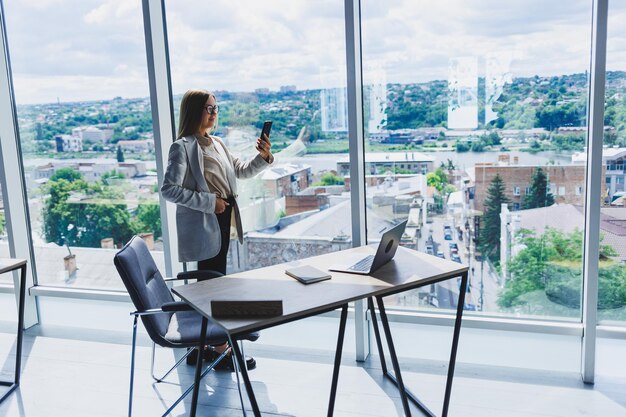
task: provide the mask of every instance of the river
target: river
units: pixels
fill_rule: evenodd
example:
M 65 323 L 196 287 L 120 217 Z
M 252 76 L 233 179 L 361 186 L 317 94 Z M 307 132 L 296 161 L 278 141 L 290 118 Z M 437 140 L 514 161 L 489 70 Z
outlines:
M 468 169 L 478 163 L 497 163 L 499 155 L 508 154 L 512 162 L 517 156 L 519 165 L 531 165 L 535 166 L 551 164 L 562 165 L 567 165 L 571 163 L 571 152 L 562 152 L 548 151 L 533 153 L 517 151 L 495 152 L 470 152 L 458 153 L 454 151 L 438 151 L 436 152 L 422 152 L 428 157 L 434 158 L 434 166 L 438 167 L 442 162 L 446 164 L 448 159 L 452 160 L 456 167 L 462 169 Z M 288 161 L 292 163 L 311 165 L 313 174 L 325 170 L 337 170 L 337 161 L 348 156 L 347 152 L 344 154 L 313 154 L 289 158 Z M 106 163 L 117 163 L 115 158 L 56 159 L 35 158 L 31 159 L 26 158 L 25 163 L 26 167 L 32 168 L 56 161 L 67 163 L 91 163 L 95 162 Z M 155 169 L 157 164 L 153 161 L 144 161 L 148 170 Z M 126 162 L 133 162 L 131 158 Z M 417 154 L 419 152 L 408 152 Z M 405 152 L 397 152 L 402 154 Z

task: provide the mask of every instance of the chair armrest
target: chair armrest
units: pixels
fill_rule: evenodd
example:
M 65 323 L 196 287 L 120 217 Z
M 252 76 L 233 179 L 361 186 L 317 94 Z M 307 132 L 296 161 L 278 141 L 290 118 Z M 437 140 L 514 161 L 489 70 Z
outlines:
M 163 304 L 161 308 L 158 308 L 140 311 L 135 311 L 130 313 L 130 315 L 139 316 L 151 315 L 171 312 L 184 311 L 191 311 L 194 309 L 190 305 L 182 301 L 176 301 Z
M 174 301 L 176 302 L 171 302 L 163 304 L 161 308 L 162 312 L 167 312 L 188 311 L 192 311 L 195 309 L 185 302 L 181 301 Z
M 178 273 L 176 280 L 184 280 L 195 279 L 201 281 L 215 278 L 223 276 L 223 274 L 217 271 L 209 270 L 198 270 L 194 271 L 187 271 Z

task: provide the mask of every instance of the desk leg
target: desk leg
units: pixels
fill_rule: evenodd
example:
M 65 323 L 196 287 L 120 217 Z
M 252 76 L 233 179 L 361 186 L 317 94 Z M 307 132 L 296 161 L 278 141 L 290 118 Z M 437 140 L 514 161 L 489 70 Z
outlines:
M 197 405 L 199 394 L 201 377 L 201 373 L 203 364 L 203 357 L 202 353 L 204 349 L 205 343 L 208 324 L 208 319 L 203 316 L 201 324 L 200 341 L 199 340 L 197 359 L 194 381 L 194 385 L 190 415 L 190 417 L 195 417 L 196 415 Z
M 372 300 L 368 300 L 370 311 L 372 318 L 374 330 L 379 351 L 384 376 L 390 379 L 400 389 L 404 407 L 405 395 L 424 413 L 431 417 L 435 417 L 435 414 L 431 411 L 409 390 L 404 385 L 401 379 L 397 357 L 393 348 L 393 343 L 383 302 L 381 297 L 377 297 L 381 319 L 385 332 L 385 336 L 389 345 L 389 349 L 396 377 L 387 371 L 384 355 L 382 349 L 382 344 Z M 454 330 L 445 390 L 442 417 L 447 417 L 449 409 L 449 404 L 454 373 L 464 305 L 465 299 L 465 291 L 460 290 L 458 299 Z M 466 289 L 468 280 L 468 272 L 461 275 L 461 289 Z M 409 414 L 405 405 L 405 413 Z
M 5 386 L 9 388 L 0 398 L 0 404 L 11 395 L 10 394 L 18 388 L 20 380 L 23 337 L 24 319 L 24 308 L 26 285 L 26 264 L 20 267 L 21 274 L 18 300 L 18 325 L 17 329 L 16 360 L 14 379 L 13 382 L 7 381 L 0 381 L 0 386 Z
M 336 352 L 334 363 L 333 377 L 332 378 L 331 389 L 327 417 L 332 417 L 333 416 L 339 372 L 344 338 L 347 318 L 347 311 L 348 305 L 344 305 L 342 308 L 338 337 Z
M 243 378 L 245 387 L 252 407 L 253 411 L 255 417 L 261 417 L 261 413 L 258 404 L 256 400 L 248 373 L 245 359 L 242 354 L 236 340 L 230 339 L 230 344 L 233 351 Z M 241 411 L 245 414 L 245 409 Z
M 442 413 L 442 417 L 447 417 L 449 408 L 449 404 L 455 367 L 458 344 L 465 300 L 465 296 L 468 282 L 468 272 L 464 272 L 461 277 L 461 283 L 457 305 L 457 310 L 454 329 L 448 372 L 444 398 L 444 401 Z
M 389 374 L 387 369 L 385 356 L 381 340 L 375 308 L 372 297 L 368 297 L 368 307 L 372 319 L 372 323 L 375 335 L 376 342 L 381 364 L 381 368 L 384 375 Z
M 386 338 L 387 339 L 389 352 L 394 370 L 395 376 L 395 382 L 399 389 L 405 414 L 406 416 L 410 417 L 411 415 L 410 409 L 407 398 L 407 393 L 402 378 L 399 364 L 395 350 L 388 321 L 386 314 L 382 297 L 377 297 L 377 301 Z M 388 372 L 386 375 L 390 376 Z

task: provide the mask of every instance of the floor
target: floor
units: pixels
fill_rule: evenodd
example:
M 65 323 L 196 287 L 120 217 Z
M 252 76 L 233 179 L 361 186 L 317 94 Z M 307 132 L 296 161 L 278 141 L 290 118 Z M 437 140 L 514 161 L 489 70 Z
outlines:
M 127 332 L 78 331 L 71 328 L 39 326 L 28 331 L 24 346 L 24 363 L 21 388 L 0 406 L 0 416 L 12 417 L 91 416 L 97 417 L 124 416 L 127 412 L 130 349 Z M 472 417 L 589 417 L 626 417 L 626 376 L 598 376 L 595 386 L 583 385 L 577 373 L 488 366 L 458 363 L 449 416 Z M 247 343 L 246 352 L 257 358 L 258 368 L 250 373 L 263 416 L 325 416 L 332 372 L 333 351 L 321 349 L 307 349 Z M 403 416 L 401 403 L 396 388 L 381 377 L 379 360 L 375 356 L 363 363 L 355 363 L 353 353 L 348 352 L 344 355 L 340 374 L 335 416 Z M 150 349 L 147 339 L 142 336 L 138 347 L 133 416 L 160 416 L 182 390 L 178 383 L 190 384 L 194 368 L 183 365 L 167 383 L 153 384 L 149 375 Z M 441 412 L 446 366 L 442 361 L 402 358 L 403 376 L 407 385 L 437 414 Z M 234 374 L 212 371 L 206 379 L 200 396 L 198 416 L 242 416 L 241 408 Z M 0 359 L 2 379 L 9 379 L 13 369 L 15 336 L 8 331 L 9 325 L 0 325 Z M 162 349 L 157 352 L 157 369 L 165 369 L 180 352 Z M 189 398 L 173 410 L 172 416 L 186 416 L 189 410 Z M 420 416 L 420 412 L 413 407 L 413 415 Z

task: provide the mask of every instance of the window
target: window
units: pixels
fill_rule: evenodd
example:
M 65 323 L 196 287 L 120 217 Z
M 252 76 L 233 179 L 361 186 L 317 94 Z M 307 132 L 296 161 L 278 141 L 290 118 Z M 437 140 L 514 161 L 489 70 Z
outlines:
M 67 3 L 37 3 L 8 0 L 4 2 L 20 133 L 38 284 L 63 287 L 116 290 L 124 290 L 113 263 L 114 254 L 134 233 L 143 233 L 162 269 L 163 259 L 160 241 L 159 208 L 157 203 L 155 166 L 152 142 L 152 125 L 146 64 L 141 3 L 136 1 L 123 4 L 117 1 L 90 1 Z
M 565 188 L 564 186 L 560 186 L 558 189 L 559 196 L 563 196 L 567 193 L 565 193 Z
M 626 28 L 620 23 L 626 14 L 626 6 L 621 2 L 614 2 L 609 5 L 605 95 L 605 127 L 603 141 L 603 159 L 612 165 L 606 172 L 602 171 L 604 176 L 601 207 L 600 238 L 600 246 L 601 258 L 599 262 L 598 303 L 598 319 L 600 323 L 612 325 L 626 325 L 626 298 L 617 295 L 626 291 L 626 250 L 626 226 L 623 221 L 626 217 L 626 207 L 624 203 L 624 186 L 623 159 L 626 154 L 626 135 L 624 128 L 626 121 L 618 116 L 626 104 L 623 99 L 626 89 L 626 77 L 623 72 L 626 68 L 626 64 L 622 59 L 626 48 L 622 40 L 626 37 Z
M 252 179 L 238 181 L 238 199 L 245 236 L 243 246 L 231 240 L 227 272 L 234 272 L 298 259 L 351 247 L 351 212 L 348 157 L 344 12 L 343 3 L 327 0 L 311 3 L 280 0 L 269 3 L 256 1 L 234 2 L 224 0 L 212 2 L 172 1 L 166 2 L 174 107 L 178 113 L 182 95 L 187 89 L 200 88 L 214 92 L 220 106 L 218 136 L 222 137 L 231 152 L 243 158 L 256 156 L 255 144 L 264 120 L 273 120 L 271 137 L 276 163 Z M 210 19 L 197 19 L 193 16 L 214 16 L 228 24 L 212 24 Z M 386 170 L 402 169 L 397 165 L 378 168 Z
M 556 244 L 561 238 L 576 243 L 583 228 L 583 215 L 577 207 L 581 200 L 554 185 L 568 181 L 585 182 L 585 165 L 572 165 L 571 150 L 584 151 L 590 44 L 591 3 L 586 0 L 550 2 L 554 14 L 546 12 L 543 4 L 522 1 L 502 2 L 488 9 L 463 3 L 467 10 L 457 13 L 458 3 L 451 0 L 414 2 L 361 1 L 366 160 L 388 159 L 406 160 L 407 156 L 428 166 L 428 170 L 400 176 L 387 172 L 366 174 L 366 192 L 368 239 L 376 243 L 383 229 L 404 219 L 410 220 L 403 246 L 422 251 L 449 250 L 443 226 L 453 228 L 452 243 L 457 243 L 461 262 L 470 265 L 470 284 L 466 308 L 490 313 L 580 319 L 580 296 L 566 292 L 572 285 L 580 287 L 580 263 L 561 273 L 561 255 L 539 260 L 539 267 L 533 271 L 523 258 L 542 251 L 536 244 Z M 402 295 L 393 300 L 397 309 L 452 309 L 447 290 L 457 295 L 459 288 L 438 287 Z M 406 135 L 429 138 L 421 143 L 406 141 Z M 500 214 L 510 220 L 511 227 L 503 230 Z M 479 233 L 478 246 L 466 233 Z M 519 184 L 528 184 L 523 200 Z M 524 16 L 517 24 L 510 16 Z M 502 214 L 502 202 L 510 204 Z M 464 228 L 466 223 L 481 227 Z M 553 205 L 557 196 L 561 205 Z M 582 246 L 573 252 L 582 254 Z M 558 18 L 565 13 L 569 19 Z
M 583 187 L 581 186 L 576 186 L 576 195 L 579 196 L 583 195 Z
M 525 186 L 525 195 L 527 195 L 531 194 L 531 189 L 532 191 L 531 187 L 527 186 L 526 188 Z

